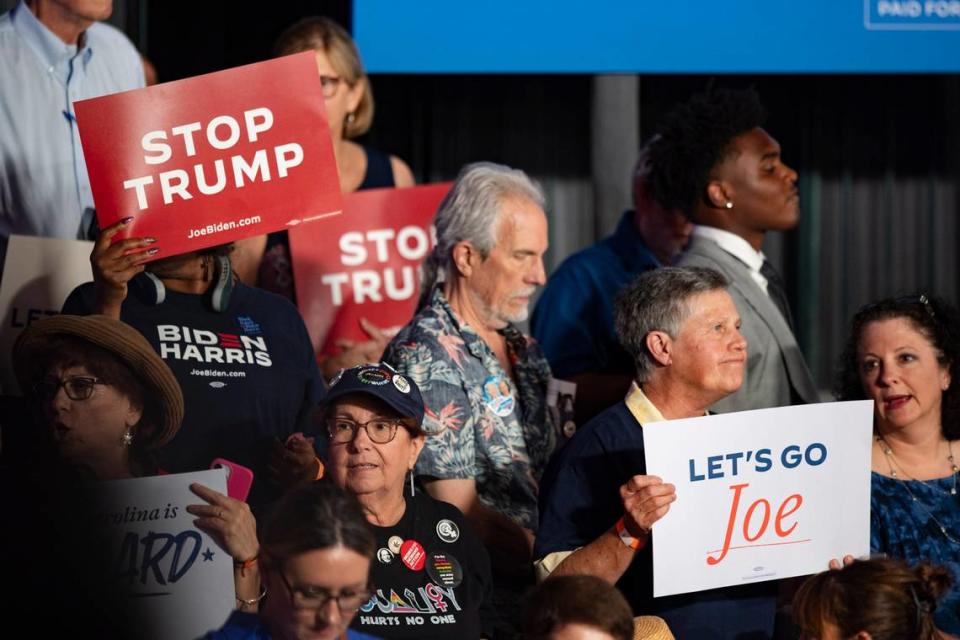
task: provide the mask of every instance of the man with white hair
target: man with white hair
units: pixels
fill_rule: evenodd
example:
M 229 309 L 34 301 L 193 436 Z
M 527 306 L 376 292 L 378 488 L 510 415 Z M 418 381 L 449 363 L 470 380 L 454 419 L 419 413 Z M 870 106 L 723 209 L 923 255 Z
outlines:
M 637 613 L 664 617 L 676 638 L 708 638 L 712 639 L 771 638 L 774 623 L 777 583 L 760 583 L 653 599 L 652 585 L 651 529 L 668 514 L 672 501 L 680 499 L 670 479 L 647 475 L 643 425 L 658 421 L 704 416 L 710 405 L 740 389 L 747 360 L 747 343 L 740 332 L 741 318 L 728 290 L 728 280 L 717 271 L 701 267 L 665 267 L 643 273 L 617 298 L 614 323 L 621 342 L 634 361 L 636 374 L 626 397 L 582 427 L 552 462 L 543 479 L 541 498 L 541 527 L 536 549 L 538 575 L 594 575 L 618 586 Z
M 545 404 L 550 368 L 539 347 L 513 325 L 526 319 L 531 295 L 546 279 L 543 261 L 548 239 L 543 193 L 522 171 L 488 162 L 465 166 L 435 216 L 437 244 L 425 263 L 420 311 L 389 344 L 382 359 L 415 380 L 423 395 L 426 412 L 423 428 L 431 435 L 416 465 L 416 473 L 431 496 L 458 506 L 490 550 L 499 585 L 531 578 L 530 560 L 538 516 L 537 505 L 538 481 L 552 451 L 557 436 Z

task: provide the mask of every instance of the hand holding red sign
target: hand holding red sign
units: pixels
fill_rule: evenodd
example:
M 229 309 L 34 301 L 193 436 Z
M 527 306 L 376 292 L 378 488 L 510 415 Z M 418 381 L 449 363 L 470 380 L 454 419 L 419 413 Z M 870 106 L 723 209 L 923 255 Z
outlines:
M 158 251 L 157 247 L 148 248 L 157 241 L 153 238 L 129 238 L 113 243 L 113 238 L 133 220 L 128 217 L 104 229 L 100 237 L 95 243 L 90 257 L 96 293 L 97 312 L 119 320 L 121 306 L 127 295 L 128 283 L 137 274 L 144 270 L 144 266 Z
M 325 103 L 312 51 L 215 73 L 76 103 L 75 108 L 99 221 L 104 228 L 133 211 L 135 220 L 118 234 L 157 237 L 162 248 L 152 259 L 188 252 L 292 226 L 340 212 L 339 181 L 325 117 Z

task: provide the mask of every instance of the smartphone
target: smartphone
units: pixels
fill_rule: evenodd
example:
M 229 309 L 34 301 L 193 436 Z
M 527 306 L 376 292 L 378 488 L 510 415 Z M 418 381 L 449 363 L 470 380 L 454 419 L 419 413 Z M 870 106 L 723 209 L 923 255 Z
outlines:
M 253 472 L 248 468 L 234 462 L 221 458 L 216 458 L 211 464 L 211 469 L 216 468 L 222 468 L 226 469 L 227 475 L 227 495 L 232 498 L 245 502 L 251 488 L 254 476 Z

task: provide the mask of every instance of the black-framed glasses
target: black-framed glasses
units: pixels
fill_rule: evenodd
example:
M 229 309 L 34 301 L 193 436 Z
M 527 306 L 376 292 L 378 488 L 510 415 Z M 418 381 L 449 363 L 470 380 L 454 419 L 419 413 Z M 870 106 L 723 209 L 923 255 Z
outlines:
M 336 93 L 342 80 L 339 76 L 320 75 L 321 84 L 322 88 L 322 92 L 325 98 L 332 98 Z
M 380 417 L 361 423 L 345 418 L 332 418 L 327 421 L 327 428 L 332 443 L 345 444 L 353 441 L 361 428 L 365 430 L 370 440 L 377 444 L 387 444 L 393 440 L 401 423 L 397 420 Z
M 33 387 L 35 393 L 41 400 L 49 400 L 56 396 L 59 389 L 63 387 L 68 397 L 75 401 L 82 401 L 90 398 L 96 385 L 107 385 L 108 383 L 94 377 L 82 376 L 72 376 L 62 379 L 46 378 L 36 383 Z
M 356 592 L 347 590 L 335 595 L 325 588 L 312 586 L 294 588 L 282 571 L 278 571 L 279 576 L 290 596 L 293 607 L 297 609 L 310 610 L 318 610 L 326 607 L 330 601 L 334 601 L 340 612 L 344 614 L 352 614 L 368 601 L 372 592 L 372 585 L 368 585 L 365 589 Z

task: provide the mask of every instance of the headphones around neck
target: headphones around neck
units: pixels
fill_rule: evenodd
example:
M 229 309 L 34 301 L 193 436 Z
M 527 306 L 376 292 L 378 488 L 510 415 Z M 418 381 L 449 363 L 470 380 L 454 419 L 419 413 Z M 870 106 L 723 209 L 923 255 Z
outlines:
M 227 255 L 214 256 L 215 266 L 214 281 L 213 286 L 203 295 L 210 310 L 217 313 L 222 313 L 228 308 L 231 296 L 235 287 L 231 261 Z M 157 306 L 164 303 L 166 296 L 166 289 L 161 279 L 148 271 L 143 271 L 130 281 L 132 292 L 146 304 L 152 306 Z

